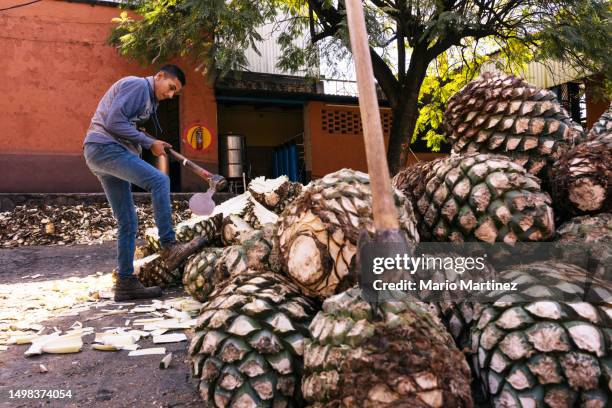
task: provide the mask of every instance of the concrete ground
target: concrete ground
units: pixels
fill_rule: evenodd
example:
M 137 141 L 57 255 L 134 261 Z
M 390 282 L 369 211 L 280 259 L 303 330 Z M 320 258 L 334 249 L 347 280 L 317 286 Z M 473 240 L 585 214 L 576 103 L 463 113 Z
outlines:
M 158 369 L 162 355 L 128 357 L 126 350 L 111 352 L 98 351 L 91 348 L 95 336 L 90 334 L 83 337 L 83 346 L 81 352 L 70 354 L 45 354 L 27 357 L 23 354 L 30 345 L 8 345 L 7 351 L 0 351 L 0 407 L 193 407 L 202 405 L 194 382 L 190 378 L 187 356 L 188 341 L 164 344 L 166 351 L 173 354 L 172 364 L 165 370 Z M 115 242 L 108 242 L 101 245 L 89 245 L 41 247 L 28 247 L 13 249 L 0 249 L 0 336 L 4 335 L 5 343 L 8 331 L 22 325 L 39 324 L 45 327 L 45 334 L 53 333 L 53 326 L 65 332 L 77 321 L 100 332 L 107 327 L 124 327 L 127 320 L 151 316 L 128 313 L 132 305 L 124 306 L 98 297 L 111 289 L 110 273 L 115 264 Z M 72 398 L 17 399 L 10 396 L 17 390 L 63 390 L 71 392 Z M 161 300 L 186 296 L 182 288 L 166 292 Z M 148 338 L 137 341 L 141 348 L 158 347 Z M 124 313 L 107 315 L 107 310 L 126 309 Z M 190 329 L 184 331 L 189 339 L 193 333 Z M 151 304 L 151 301 L 140 301 L 135 304 Z M 40 364 L 49 371 L 42 374 Z

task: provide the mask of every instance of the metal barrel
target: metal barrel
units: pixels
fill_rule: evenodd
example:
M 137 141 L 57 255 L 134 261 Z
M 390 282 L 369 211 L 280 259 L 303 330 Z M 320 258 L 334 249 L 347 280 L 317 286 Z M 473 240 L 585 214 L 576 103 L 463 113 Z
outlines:
M 245 136 L 233 134 L 224 134 L 219 136 L 219 164 L 220 172 L 224 177 L 229 179 L 238 178 L 242 178 L 243 172 L 246 172 L 246 140 Z

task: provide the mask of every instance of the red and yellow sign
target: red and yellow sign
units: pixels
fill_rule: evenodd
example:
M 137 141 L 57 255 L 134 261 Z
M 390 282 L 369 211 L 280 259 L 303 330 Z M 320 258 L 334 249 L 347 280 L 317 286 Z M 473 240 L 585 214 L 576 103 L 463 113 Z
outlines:
M 191 146 L 194 150 L 201 151 L 205 151 L 211 146 L 212 142 L 212 137 L 211 133 L 208 128 L 202 125 L 192 125 L 187 131 L 185 135 L 185 142 Z

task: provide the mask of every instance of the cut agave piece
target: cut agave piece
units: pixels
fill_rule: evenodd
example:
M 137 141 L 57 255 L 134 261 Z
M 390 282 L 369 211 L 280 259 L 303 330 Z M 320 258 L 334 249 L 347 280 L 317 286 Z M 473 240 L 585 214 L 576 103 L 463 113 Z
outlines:
M 212 244 L 220 238 L 221 226 L 224 215 L 220 212 L 216 212 L 209 216 L 201 216 L 193 217 L 176 225 L 175 229 L 177 241 L 185 243 L 190 241 L 195 238 L 203 236 L 207 238 L 208 242 Z M 160 242 L 157 228 L 148 228 L 145 233 L 145 238 L 149 247 L 153 252 L 157 252 L 161 251 L 162 247 Z
M 186 291 L 197 300 L 202 302 L 206 300 L 214 288 L 224 280 L 243 273 L 248 269 L 259 270 L 270 269 L 270 259 L 272 252 L 273 235 L 274 231 L 273 226 L 268 225 L 260 230 L 251 230 L 241 235 L 239 244 L 223 248 L 205 248 L 201 252 L 190 257 L 185 267 L 185 272 L 183 276 L 183 283 Z
M 250 200 L 246 207 L 246 211 L 243 217 L 243 219 L 255 229 L 260 229 L 263 225 L 268 224 L 276 224 L 278 219 L 278 215 L 273 212 L 269 210 L 261 204 L 251 196 L 249 200 Z
M 158 286 L 163 288 L 173 286 L 180 284 L 182 276 L 182 267 L 170 271 L 164 264 L 159 254 L 154 254 L 147 257 L 134 261 L 134 273 L 142 284 L 147 287 L 154 286 Z
M 555 203 L 557 207 L 557 212 L 565 217 L 578 215 L 593 214 L 612 211 L 612 107 L 593 128 L 587 140 L 567 152 L 556 161 L 552 170 L 552 190 Z
M 254 179 L 249 183 L 248 189 L 254 199 L 264 206 L 269 210 L 278 214 L 301 192 L 303 186 L 300 183 L 290 182 L 287 176 L 281 176 L 275 179 L 266 179 L 262 176 Z
M 243 216 L 246 210 L 246 207 L 250 200 L 250 194 L 247 192 L 229 199 L 218 205 L 215 208 L 213 215 L 221 214 L 225 217 L 233 215 Z
M 81 351 L 83 345 L 82 338 L 82 334 L 78 333 L 62 335 L 60 336 L 57 332 L 50 335 L 42 336 L 32 341 L 32 345 L 30 347 L 24 354 L 28 356 L 45 353 L 59 354 L 70 353 L 76 353 Z
M 249 223 L 248 223 L 240 217 L 236 215 L 231 215 L 223 219 L 221 237 L 224 246 L 234 245 L 240 243 L 240 236 L 244 234 L 253 230 Z
M 363 230 L 374 233 L 371 203 L 371 193 L 368 175 L 358 171 L 343 169 L 310 183 L 294 201 L 285 208 L 278 221 L 278 228 L 275 239 L 275 251 L 278 251 L 278 262 L 285 273 L 298 283 L 306 295 L 324 298 L 353 286 L 356 282 L 355 257 L 359 235 Z M 394 203 L 398 211 L 400 226 L 407 236 L 409 242 L 419 242 L 412 206 L 399 191 L 394 191 Z

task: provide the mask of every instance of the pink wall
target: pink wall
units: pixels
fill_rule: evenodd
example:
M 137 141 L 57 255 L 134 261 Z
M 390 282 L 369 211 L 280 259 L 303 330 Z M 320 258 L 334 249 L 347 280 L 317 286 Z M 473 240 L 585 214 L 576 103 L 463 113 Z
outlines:
M 0 174 L 8 175 L 0 179 L 0 192 L 100 191 L 97 180 L 90 175 L 82 158 L 82 142 L 91 117 L 101 96 L 113 82 L 124 76 L 131 75 L 146 76 L 155 73 L 155 67 L 145 67 L 118 55 L 114 48 L 105 44 L 113 19 L 121 12 L 118 8 L 60 1 L 48 0 L 0 13 L 0 67 L 2 87 L 0 101 Z M 213 89 L 205 84 L 204 78 L 187 64 L 178 62 L 186 72 L 187 84 L 180 102 L 181 127 L 198 122 L 207 125 L 216 140 L 216 105 Z M 218 161 L 216 148 L 200 154 L 187 148 L 184 153 L 210 169 L 216 170 Z

